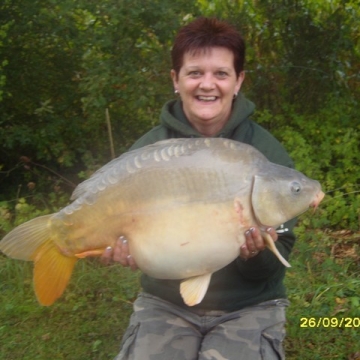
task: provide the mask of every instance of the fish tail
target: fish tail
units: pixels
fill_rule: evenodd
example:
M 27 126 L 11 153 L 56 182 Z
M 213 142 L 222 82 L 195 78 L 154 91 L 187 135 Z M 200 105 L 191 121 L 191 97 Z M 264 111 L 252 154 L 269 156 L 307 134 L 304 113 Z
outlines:
M 34 276 L 33 274 L 35 292 L 39 303 L 46 306 L 53 304 L 55 300 L 61 296 L 67 285 L 70 278 L 77 259 L 75 256 L 71 257 L 63 255 L 51 237 L 50 223 L 50 219 L 53 215 L 52 214 L 39 217 L 29 221 L 17 227 L 4 237 L 0 244 L 0 249 L 3 253 L 12 258 L 30 261 L 34 261 Z
M 52 305 L 63 293 L 68 283 L 76 263 L 78 259 L 75 256 L 71 257 L 63 255 L 53 241 L 50 239 L 45 241 L 41 247 L 37 249 L 34 261 L 34 276 L 33 274 L 35 292 L 39 303 L 45 306 Z

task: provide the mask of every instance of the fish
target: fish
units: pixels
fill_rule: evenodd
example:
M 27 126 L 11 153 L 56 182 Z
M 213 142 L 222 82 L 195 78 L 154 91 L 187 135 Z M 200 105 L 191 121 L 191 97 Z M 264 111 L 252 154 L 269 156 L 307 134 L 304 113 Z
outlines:
M 78 185 L 71 197 L 72 202 L 57 213 L 37 217 L 14 228 L 0 242 L 0 250 L 9 257 L 34 262 L 33 280 L 36 297 L 41 305 L 50 306 L 63 294 L 78 260 L 91 256 L 99 256 L 122 235 L 128 240 L 130 252 L 140 270 L 149 276 L 160 279 L 181 279 L 179 290 L 186 305 L 193 306 L 201 302 L 207 291 L 212 274 L 235 260 L 240 254 L 240 247 L 245 243 L 245 231 L 252 226 L 258 226 L 267 245 L 285 266 L 290 266 L 277 249 L 272 238 L 265 230 L 269 227 L 277 227 L 320 203 L 324 195 L 318 182 L 293 169 L 270 162 L 265 156 L 252 146 L 232 140 L 219 138 L 183 138 L 165 140 L 125 153 L 102 167 L 88 179 Z

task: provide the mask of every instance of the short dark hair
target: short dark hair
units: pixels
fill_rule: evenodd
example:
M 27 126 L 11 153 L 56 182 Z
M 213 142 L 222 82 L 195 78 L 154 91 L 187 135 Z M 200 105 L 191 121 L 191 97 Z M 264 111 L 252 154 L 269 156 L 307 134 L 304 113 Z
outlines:
M 234 55 L 234 68 L 238 77 L 244 67 L 245 53 L 245 42 L 241 35 L 235 27 L 224 21 L 213 18 L 200 17 L 180 29 L 175 39 L 171 54 L 173 68 L 176 74 L 178 75 L 183 63 L 184 54 L 188 52 L 195 53 L 215 47 L 223 47 L 229 49 Z

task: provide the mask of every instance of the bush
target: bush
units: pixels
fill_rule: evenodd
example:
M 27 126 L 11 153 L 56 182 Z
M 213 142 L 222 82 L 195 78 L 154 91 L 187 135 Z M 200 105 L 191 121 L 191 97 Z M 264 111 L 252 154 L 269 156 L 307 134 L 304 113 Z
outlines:
M 310 115 L 299 114 L 289 106 L 284 106 L 283 112 L 273 117 L 268 111 L 260 111 L 255 119 L 264 126 L 271 129 L 271 131 L 285 147 L 295 162 L 297 169 L 320 182 L 326 195 L 315 218 L 317 226 L 339 229 L 344 228 L 358 231 L 360 225 L 359 221 L 360 217 L 360 177 L 359 162 L 360 126 L 356 120 L 355 111 L 356 107 L 349 104 L 348 100 L 330 99 L 318 112 Z

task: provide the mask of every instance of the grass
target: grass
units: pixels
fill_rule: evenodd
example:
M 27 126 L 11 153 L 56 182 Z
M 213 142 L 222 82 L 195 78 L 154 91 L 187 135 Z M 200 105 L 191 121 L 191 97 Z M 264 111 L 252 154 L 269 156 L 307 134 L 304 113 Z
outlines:
M 291 305 L 288 311 L 287 337 L 285 345 L 288 360 L 302 359 L 323 360 L 327 359 L 348 360 L 356 360 L 360 359 L 360 256 L 360 233 L 356 234 L 329 233 L 317 231 L 300 235 L 291 258 L 292 268 L 287 272 L 286 284 Z
M 63 296 L 52 307 L 42 307 L 37 304 L 32 287 L 32 264 L 9 259 L 0 255 L 0 360 L 33 360 L 64 359 L 68 360 L 111 359 L 117 354 L 122 335 L 127 325 L 132 309 L 132 303 L 139 290 L 138 274 L 118 266 L 104 266 L 96 259 L 80 261 L 69 286 Z M 328 359 L 353 360 L 360 359 L 360 323 L 354 319 L 360 319 L 360 252 L 360 234 L 335 234 L 317 231 L 302 232 L 291 259 L 292 268 L 287 273 L 286 283 L 291 304 L 288 310 L 287 336 L 285 346 L 288 360 L 309 359 Z M 352 319 L 346 323 L 351 327 L 330 325 L 328 319 L 335 319 L 339 321 L 343 318 Z M 316 323 L 308 320 L 315 317 Z M 322 316 L 319 327 L 317 323 Z
M 79 262 L 70 284 L 62 298 L 50 307 L 40 307 L 35 298 L 32 286 L 32 269 L 31 264 L 21 262 L 1 257 L 0 262 L 0 359 L 7 360 L 64 359 L 68 360 L 95 359 L 111 359 L 117 354 L 121 338 L 132 310 L 132 302 L 136 297 L 139 286 L 137 274 L 117 266 L 106 267 L 101 265 L 98 260 L 90 260 Z

